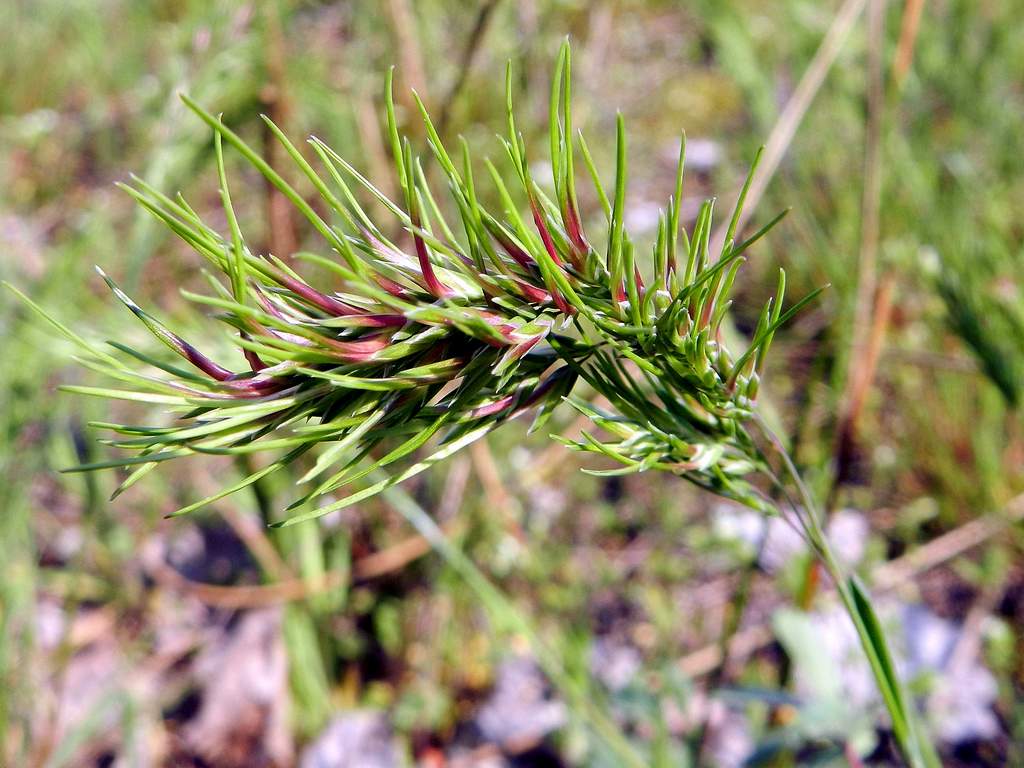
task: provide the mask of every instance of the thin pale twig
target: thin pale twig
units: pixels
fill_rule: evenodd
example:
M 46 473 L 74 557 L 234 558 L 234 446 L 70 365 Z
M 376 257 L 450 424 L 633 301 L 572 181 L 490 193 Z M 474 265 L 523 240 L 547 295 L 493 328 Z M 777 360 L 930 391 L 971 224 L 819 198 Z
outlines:
M 736 233 L 740 232 L 755 210 L 787 151 L 798 128 L 830 69 L 835 62 L 854 24 L 861 13 L 867 0 L 845 0 L 837 13 L 797 86 L 770 132 L 760 164 L 752 179 L 744 207 L 737 222 Z M 721 252 L 728 226 L 724 224 L 716 230 L 712 242 L 712 259 Z
M 279 126 L 286 126 L 290 121 L 291 108 L 288 99 L 288 88 L 286 72 L 287 45 L 281 23 L 279 3 L 267 3 L 264 9 L 266 66 L 268 79 L 260 94 L 267 115 Z M 298 239 L 293 208 L 286 197 L 270 181 L 264 181 L 266 198 L 268 230 L 267 248 L 269 252 L 285 258 L 297 251 Z M 269 130 L 264 127 L 263 134 L 265 151 L 272 165 L 280 167 L 283 159 L 280 147 Z
M 918 547 L 905 555 L 880 565 L 871 572 L 871 580 L 875 592 L 881 594 L 891 592 L 901 586 L 910 583 L 915 577 L 944 563 L 997 536 L 1024 519 L 1024 493 L 1008 503 L 1005 514 L 994 514 L 973 520 Z M 759 623 L 739 630 L 734 636 L 729 646 L 729 655 L 734 661 L 748 657 L 771 642 L 774 636 L 769 623 Z M 708 674 L 722 662 L 722 654 L 718 642 L 712 642 L 684 656 L 676 663 L 686 676 L 696 678 Z
M 426 72 L 416 24 L 415 13 L 409 0 L 388 0 L 388 6 L 399 53 L 403 78 L 410 87 L 424 97 L 426 93 Z M 408 107 L 416 108 L 410 99 Z
M 222 514 L 228 524 L 245 545 L 265 574 L 274 581 L 292 578 L 294 574 L 267 535 L 265 526 L 260 524 L 253 516 L 229 506 L 223 509 Z
M 901 89 L 912 64 L 921 18 L 925 0 L 905 0 L 904 11 L 902 16 L 900 34 L 894 59 L 892 77 L 894 89 L 898 91 Z
M 506 487 L 490 446 L 486 441 L 479 441 L 469 448 L 475 473 L 483 486 L 489 508 L 497 510 L 506 531 L 521 542 L 525 542 L 526 536 L 515 517 L 513 496 Z
M 836 468 L 829 494 L 829 502 L 825 508 L 831 508 L 835 493 L 845 478 L 857 440 L 857 424 L 876 373 L 886 332 L 892 313 L 893 278 L 887 276 L 882 280 L 874 306 L 874 312 L 867 337 L 862 344 L 854 346 L 851 352 L 851 364 L 847 374 L 849 378 L 844 402 L 841 408 L 835 442 Z
M 364 582 L 384 577 L 401 569 L 432 551 L 431 545 L 420 535 L 412 535 L 384 549 L 356 560 L 352 565 L 351 574 L 338 570 L 331 570 L 314 579 L 287 577 L 270 583 L 254 585 L 216 585 L 189 579 L 156 557 L 146 558 L 145 567 L 148 574 L 162 587 L 189 595 L 208 605 L 235 610 L 257 608 L 305 600 L 337 589 L 349 581 Z M 457 535 L 460 524 L 455 523 L 442 527 L 448 535 Z
M 861 212 L 861 229 L 851 346 L 847 359 L 844 389 L 840 399 L 834 446 L 834 468 L 825 498 L 824 513 L 827 519 L 836 500 L 837 493 L 849 474 L 856 448 L 857 423 L 875 372 L 879 351 L 888 321 L 891 284 L 887 282 L 879 293 L 879 304 L 875 303 L 882 181 L 881 133 L 884 104 L 883 58 L 884 28 L 884 0 L 868 0 L 867 25 L 868 29 L 867 98 Z M 820 584 L 820 564 L 813 560 L 807 567 L 801 592 L 801 605 L 811 605 Z
M 873 376 L 872 358 L 877 362 L 877 346 L 867 343 L 870 337 L 885 330 L 885 314 L 876 310 L 877 259 L 880 228 L 882 181 L 881 135 L 884 105 L 884 88 L 882 50 L 884 39 L 884 0 L 869 0 L 868 15 L 867 117 L 865 133 L 864 168 L 861 214 L 861 232 L 852 334 L 852 350 L 848 357 L 845 389 L 840 410 L 839 439 L 851 440 L 865 392 Z M 889 288 L 879 296 L 888 295 Z M 838 471 L 841 480 L 842 470 L 841 466 Z

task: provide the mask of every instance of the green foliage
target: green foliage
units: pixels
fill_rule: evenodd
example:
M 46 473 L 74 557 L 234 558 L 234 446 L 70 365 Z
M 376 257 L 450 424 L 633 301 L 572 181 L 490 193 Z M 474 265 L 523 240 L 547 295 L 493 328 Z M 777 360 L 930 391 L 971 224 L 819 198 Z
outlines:
M 166 406 L 179 417 L 169 426 L 98 423 L 116 436 L 104 442 L 135 455 L 85 464 L 75 469 L 133 468 L 118 494 L 164 461 L 192 454 L 243 454 L 271 450 L 277 458 L 226 489 L 177 510 L 181 515 L 252 484 L 320 446 L 314 465 L 299 480 L 307 489 L 278 524 L 294 523 L 349 506 L 422 471 L 529 408 L 538 408 L 537 427 L 582 378 L 612 406 L 607 412 L 573 398 L 573 404 L 613 438 L 604 442 L 586 432 L 572 447 L 608 456 L 624 466 L 615 473 L 663 469 L 758 509 L 771 507 L 743 477 L 767 466 L 743 426 L 751 417 L 764 358 L 775 331 L 818 292 L 782 312 L 786 278 L 780 270 L 777 293 L 764 305 L 749 348 L 735 357 L 722 343 L 720 329 L 743 253 L 777 221 L 738 244 L 733 239 L 744 194 L 740 195 L 721 254 L 709 253 L 714 201 L 705 202 L 692 233 L 679 230 L 685 148 L 680 149 L 676 188 L 660 221 L 649 278 L 645 281 L 623 216 L 627 179 L 625 132 L 620 116 L 616 136 L 616 173 L 610 203 L 587 150 L 582 151 L 598 195 L 606 204 L 607 246 L 602 254 L 584 231 L 576 195 L 575 147 L 570 104 L 570 54 L 567 42 L 561 49 L 552 86 L 550 133 L 553 198 L 534 180 L 523 137 L 515 125 L 511 68 L 506 76 L 507 136 L 502 141 L 516 185 L 489 160 L 486 166 L 505 207 L 491 211 L 478 199 L 471 156 L 464 142 L 458 168 L 418 99 L 431 151 L 457 213 L 461 234 L 445 219 L 420 158 L 398 130 L 388 77 L 387 128 L 403 205 L 391 200 L 335 151 L 315 137 L 309 141 L 324 170 L 320 174 L 268 118 L 267 126 L 337 220 L 330 222 L 226 124 L 186 97 L 184 103 L 214 130 L 221 194 L 229 232 L 223 235 L 204 223 L 183 198 L 172 199 L 139 179 L 124 189 L 210 263 L 223 279 L 211 275 L 212 296 L 182 292 L 192 302 L 217 309 L 251 370 L 238 373 L 210 359 L 143 309 L 101 271 L 114 294 L 158 339 L 198 370 L 199 374 L 114 341 L 119 357 L 94 348 L 55 320 L 53 327 L 89 352 L 84 364 L 128 385 L 123 388 L 70 387 L 78 393 Z M 233 209 L 221 145 L 229 143 L 290 201 L 320 235 L 333 256 L 302 252 L 294 257 L 333 272 L 342 282 L 339 291 L 318 290 L 278 255 L 257 255 L 246 244 Z M 353 186 L 371 195 L 398 220 L 416 255 L 408 255 L 362 207 Z M 326 504 L 311 504 L 378 471 L 390 472 L 384 479 Z M 434 446 L 426 457 L 397 471 L 391 468 L 429 443 Z M 530 211 L 523 217 L 510 186 Z M 159 369 L 159 376 L 138 368 L 139 363 Z

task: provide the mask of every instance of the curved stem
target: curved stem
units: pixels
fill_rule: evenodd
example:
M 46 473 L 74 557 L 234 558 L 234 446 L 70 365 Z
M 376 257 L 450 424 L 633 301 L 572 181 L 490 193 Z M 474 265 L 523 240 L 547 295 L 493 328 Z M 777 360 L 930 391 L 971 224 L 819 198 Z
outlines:
M 933 746 L 922 732 L 915 712 L 903 685 L 895 674 L 887 641 L 876 618 L 866 592 L 851 576 L 847 575 L 835 555 L 821 526 L 821 518 L 815 501 L 794 462 L 779 439 L 762 420 L 756 418 L 759 428 L 770 442 L 783 464 L 797 492 L 804 511 L 794 510 L 803 527 L 807 540 L 834 583 L 842 604 L 853 624 L 891 719 L 894 735 L 906 762 L 913 768 L 937 768 L 941 765 Z

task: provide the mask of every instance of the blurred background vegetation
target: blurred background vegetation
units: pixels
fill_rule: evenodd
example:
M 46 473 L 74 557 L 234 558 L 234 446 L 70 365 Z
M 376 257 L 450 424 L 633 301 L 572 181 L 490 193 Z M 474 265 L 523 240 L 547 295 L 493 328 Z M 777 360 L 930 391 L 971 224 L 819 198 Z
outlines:
M 178 290 L 202 285 L 199 259 L 112 185 L 133 172 L 169 195 L 179 191 L 211 222 L 222 222 L 210 134 L 176 97 L 185 91 L 279 161 L 258 114 L 267 113 L 294 138 L 318 134 L 388 191 L 392 181 L 379 121 L 384 72 L 396 64 L 403 129 L 424 140 L 407 88 L 422 94 L 444 132 L 496 157 L 504 107 L 503 62 L 513 60 L 521 125 L 543 145 L 551 65 L 563 36 L 573 39 L 575 113 L 602 168 L 610 168 L 616 109 L 630 124 L 629 224 L 650 237 L 672 186 L 678 131 L 689 136 L 686 217 L 708 195 L 730 204 L 759 144 L 778 162 L 750 219 L 757 227 L 786 206 L 792 212 L 755 250 L 732 315 L 737 334 L 753 329 L 752 311 L 784 265 L 795 297 L 828 282 L 826 299 L 777 336 L 775 362 L 763 388 L 767 407 L 830 511 L 837 543 L 887 601 L 904 662 L 948 765 L 1024 765 L 1024 568 L 1020 494 L 1024 489 L 1024 434 L 1017 408 L 1024 379 L 1024 164 L 1021 159 L 1024 51 L 1016 0 L 693 0 L 471 0 L 203 2 L 183 0 L 5 0 L 0 12 L 0 274 L 87 337 L 144 339 L 91 269 L 99 263 L 156 312 L 203 337 Z M 0 293 L 0 764 L 15 766 L 392 766 L 614 765 L 592 733 L 535 670 L 524 637 L 506 630 L 399 513 L 403 504 L 425 508 L 553 646 L 568 675 L 607 711 L 653 765 L 890 764 L 895 753 L 855 670 L 846 676 L 842 636 L 804 551 L 776 530 L 667 477 L 600 479 L 579 473 L 579 457 L 515 425 L 396 493 L 319 522 L 271 532 L 262 526 L 288 498 L 288 477 L 265 482 L 184 521 L 161 518 L 247 467 L 218 459 L 164 467 L 111 503 L 117 475 L 65 475 L 59 469 L 103 456 L 86 422 L 107 419 L 106 405 L 58 393 L 57 385 L 92 380 L 9 292 Z M 288 256 L 311 234 L 262 178 L 240 163 L 229 167 L 242 226 L 263 250 Z M 579 429 L 569 412 L 555 414 L 550 432 Z

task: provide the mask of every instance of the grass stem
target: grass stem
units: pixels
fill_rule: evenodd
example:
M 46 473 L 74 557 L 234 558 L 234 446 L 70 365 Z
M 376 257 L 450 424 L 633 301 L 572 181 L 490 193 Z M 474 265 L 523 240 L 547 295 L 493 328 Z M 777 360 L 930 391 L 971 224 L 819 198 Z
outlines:
M 803 527 L 809 543 L 834 583 L 842 604 L 853 624 L 891 719 L 894 735 L 905 760 L 910 768 L 939 768 L 941 764 L 933 746 L 920 726 L 919 719 L 904 686 L 897 676 L 889 647 L 867 592 L 854 577 L 847 575 L 834 553 L 821 525 L 821 517 L 815 501 L 794 462 L 779 439 L 761 420 L 757 419 L 759 426 L 775 449 L 798 495 L 803 510 L 794 510 Z

